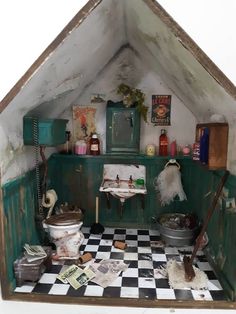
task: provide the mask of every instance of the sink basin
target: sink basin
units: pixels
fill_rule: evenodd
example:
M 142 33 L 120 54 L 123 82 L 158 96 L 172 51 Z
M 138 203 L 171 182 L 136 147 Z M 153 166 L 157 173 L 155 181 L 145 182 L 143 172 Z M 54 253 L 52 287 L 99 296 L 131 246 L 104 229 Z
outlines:
M 123 192 L 136 193 L 145 194 L 147 193 L 145 184 L 143 185 L 136 184 L 136 182 L 130 183 L 129 180 L 120 180 L 118 183 L 116 180 L 112 180 L 107 179 L 103 180 L 100 190 L 102 192 Z
M 147 192 L 146 185 L 145 186 L 146 178 L 146 170 L 145 166 L 141 165 L 135 165 L 113 164 L 105 164 L 104 166 L 102 183 L 99 190 L 101 192 L 105 192 L 107 197 L 107 203 L 110 210 L 110 206 L 109 195 L 111 195 L 120 200 L 120 217 L 122 217 L 123 209 L 124 204 L 127 199 L 132 197 L 138 194 L 142 196 L 141 201 L 142 207 L 144 210 L 144 196 Z
M 99 190 L 101 192 L 110 192 L 117 193 L 118 197 L 120 192 L 124 196 L 128 193 L 133 195 L 138 194 L 146 194 L 147 192 L 145 183 L 146 177 L 146 170 L 145 166 L 141 165 L 134 165 L 112 164 L 105 164 L 103 174 L 103 180 Z

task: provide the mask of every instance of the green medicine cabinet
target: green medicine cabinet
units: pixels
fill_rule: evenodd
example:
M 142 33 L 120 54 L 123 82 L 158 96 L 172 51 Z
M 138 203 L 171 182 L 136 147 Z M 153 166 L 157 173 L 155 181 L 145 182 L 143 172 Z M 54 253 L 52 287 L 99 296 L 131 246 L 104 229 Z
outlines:
M 124 106 L 123 102 L 117 102 L 107 101 L 106 122 L 106 152 L 111 154 L 124 153 L 139 153 L 140 141 L 140 115 L 135 106 L 127 107 Z

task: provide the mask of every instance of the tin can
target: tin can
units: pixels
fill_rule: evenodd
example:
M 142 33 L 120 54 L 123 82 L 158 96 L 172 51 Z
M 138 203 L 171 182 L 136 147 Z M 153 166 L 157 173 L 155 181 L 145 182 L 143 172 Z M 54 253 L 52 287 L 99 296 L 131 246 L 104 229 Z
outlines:
M 155 154 L 155 145 L 153 144 L 148 144 L 146 147 L 146 155 L 149 156 L 154 156 Z
M 200 159 L 200 144 L 199 142 L 195 142 L 193 145 L 193 150 L 192 159 L 195 160 L 199 161 Z
M 85 253 L 84 255 L 80 256 L 79 260 L 78 260 L 80 264 L 83 264 L 91 260 L 92 258 L 92 254 L 90 253 Z

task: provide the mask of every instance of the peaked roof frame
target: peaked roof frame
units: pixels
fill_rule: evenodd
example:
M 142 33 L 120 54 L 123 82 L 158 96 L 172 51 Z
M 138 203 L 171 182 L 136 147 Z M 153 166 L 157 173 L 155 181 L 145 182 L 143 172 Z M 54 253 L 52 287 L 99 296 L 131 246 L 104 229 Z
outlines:
M 105 299 L 97 297 L 80 298 L 49 295 L 36 295 L 21 293 L 13 293 L 8 286 L 5 272 L 6 266 L 5 263 L 0 270 L 3 298 L 9 300 L 31 301 L 55 303 L 62 303 L 109 306 L 118 306 L 143 307 L 148 308 L 152 307 L 179 308 L 197 308 L 236 309 L 236 302 L 222 301 L 214 301 L 210 302 L 200 301 L 195 302 L 191 300 L 189 301 L 162 300 L 132 299 L 124 299 L 112 298 Z M 186 33 L 169 15 L 155 0 L 142 0 L 169 28 L 172 32 L 179 40 L 185 49 L 191 52 L 196 59 L 206 70 L 225 90 L 231 96 L 236 100 L 236 87 L 224 74 L 206 55 Z M 75 16 L 49 46 L 45 50 L 13 87 L 0 103 L 0 113 L 7 107 L 29 80 L 45 61 L 50 54 L 56 49 L 71 32 L 83 22 L 86 18 L 103 0 L 90 0 Z M 3 254 L 5 249 L 4 234 L 1 234 L 0 250 Z M 2 206 L 2 202 L 0 202 L 0 216 L 3 217 Z M 0 219 L 1 224 L 0 229 L 3 230 L 3 219 Z M 2 199 L 1 192 L 0 199 Z
M 236 87 L 220 69 L 216 65 L 204 52 L 163 8 L 159 3 L 154 0 L 142 0 L 163 22 L 179 40 L 183 47 L 189 51 L 195 58 L 223 89 L 236 100 Z M 65 27 L 53 41 L 36 60 L 0 102 L 0 113 L 7 107 L 34 74 L 40 67 L 51 53 L 60 45 L 69 34 L 83 22 L 86 18 L 103 0 L 89 0 L 87 4 L 81 9 Z
M 89 0 L 87 4 L 79 11 L 65 27 L 52 42 L 42 53 L 35 61 L 25 73 L 5 96 L 0 103 L 0 113 L 7 107 L 24 86 L 45 61 L 52 52 L 56 50 L 56 49 L 74 29 L 78 27 L 86 18 L 99 4 L 103 0 Z

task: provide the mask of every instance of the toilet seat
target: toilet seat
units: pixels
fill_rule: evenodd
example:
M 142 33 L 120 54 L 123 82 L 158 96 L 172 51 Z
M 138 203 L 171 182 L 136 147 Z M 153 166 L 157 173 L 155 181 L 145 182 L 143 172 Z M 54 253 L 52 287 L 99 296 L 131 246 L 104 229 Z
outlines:
M 68 226 L 77 224 L 81 222 L 82 222 L 83 215 L 81 213 L 71 212 L 67 212 L 69 213 L 57 214 L 59 215 L 54 215 L 45 220 L 46 225 L 63 226 Z

